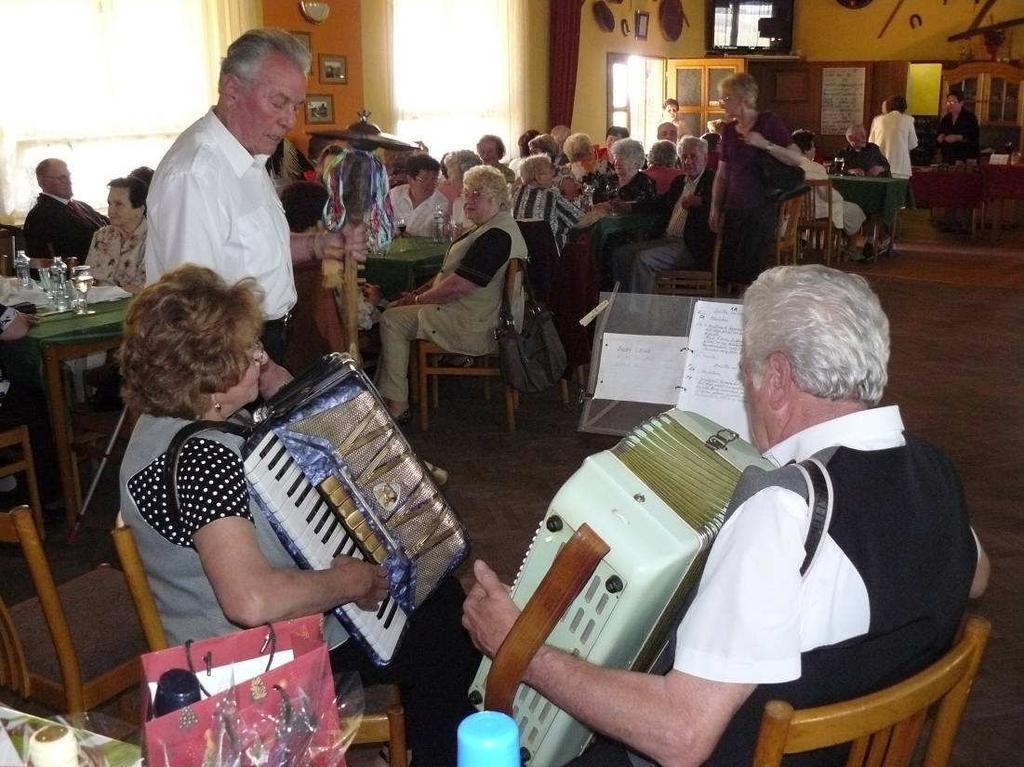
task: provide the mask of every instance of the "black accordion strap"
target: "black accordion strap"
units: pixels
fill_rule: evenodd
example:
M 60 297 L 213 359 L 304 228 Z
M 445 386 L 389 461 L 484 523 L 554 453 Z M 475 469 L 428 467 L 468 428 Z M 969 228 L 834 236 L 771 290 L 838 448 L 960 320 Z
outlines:
M 805 545 L 805 556 L 799 574 L 803 577 L 815 559 L 825 532 L 830 525 L 834 502 L 830 477 L 824 464 L 819 459 L 812 457 L 796 465 L 805 473 L 809 494 L 808 501 L 811 511 L 811 519 Z
M 165 481 L 170 491 L 167 500 L 169 514 L 175 516 L 179 514 L 180 505 L 178 494 L 177 476 L 181 450 L 188 439 L 199 433 L 207 431 L 219 431 L 245 438 L 251 433 L 251 427 L 228 421 L 218 421 L 203 420 L 190 423 L 179 430 L 168 446 L 165 459 L 164 472 Z

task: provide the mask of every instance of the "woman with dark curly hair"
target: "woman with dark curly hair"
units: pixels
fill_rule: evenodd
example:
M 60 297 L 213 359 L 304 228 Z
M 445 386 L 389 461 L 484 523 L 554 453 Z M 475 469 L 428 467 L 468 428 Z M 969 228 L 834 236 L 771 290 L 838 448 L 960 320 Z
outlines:
M 186 264 L 145 289 L 128 310 L 121 354 L 125 403 L 140 415 L 121 466 L 121 507 L 124 520 L 134 533 L 165 631 L 173 644 L 227 634 L 237 629 L 328 610 L 349 602 L 373 610 L 387 592 L 387 579 L 380 566 L 346 556 L 337 556 L 327 570 L 299 570 L 249 493 L 240 453 L 240 438 L 211 429 L 186 440 L 180 454 L 175 487 L 168 485 L 164 467 L 169 444 L 182 428 L 195 420 L 247 422 L 249 415 L 242 409 L 259 395 L 270 397 L 284 381 L 264 369 L 267 359 L 259 340 L 262 327 L 261 295 L 250 278 L 230 286 L 210 269 Z M 411 616 L 403 645 L 390 668 L 377 670 L 330 613 L 326 618 L 324 632 L 335 668 L 359 671 L 365 682 L 398 681 L 409 715 L 410 743 L 420 764 L 454 764 L 454 738 L 448 737 L 469 709 L 463 697 L 479 659 L 458 624 L 463 592 L 451 578 Z M 168 507 L 167 498 L 176 492 L 180 502 L 177 512 Z

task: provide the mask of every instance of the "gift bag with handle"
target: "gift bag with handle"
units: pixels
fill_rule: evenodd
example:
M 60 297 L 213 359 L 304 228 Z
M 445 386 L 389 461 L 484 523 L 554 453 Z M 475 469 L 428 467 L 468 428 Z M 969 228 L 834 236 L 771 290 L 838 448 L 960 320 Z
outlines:
M 245 767 L 257 764 L 344 764 L 342 747 L 337 747 L 338 719 L 332 673 L 322 631 L 321 614 L 266 625 L 143 655 L 142 709 L 144 716 L 144 744 L 148 764 L 157 767 Z M 171 669 L 185 669 L 194 672 L 202 689 L 201 700 L 159 717 L 154 716 L 153 701 L 159 677 Z M 238 755 L 229 760 L 224 754 Z

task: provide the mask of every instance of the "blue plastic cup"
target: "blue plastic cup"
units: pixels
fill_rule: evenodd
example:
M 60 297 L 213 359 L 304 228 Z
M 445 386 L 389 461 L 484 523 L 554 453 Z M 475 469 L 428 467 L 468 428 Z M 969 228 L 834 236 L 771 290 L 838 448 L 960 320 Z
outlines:
M 518 726 L 511 717 L 499 712 L 483 711 L 471 715 L 463 720 L 458 727 L 458 767 L 521 767 Z

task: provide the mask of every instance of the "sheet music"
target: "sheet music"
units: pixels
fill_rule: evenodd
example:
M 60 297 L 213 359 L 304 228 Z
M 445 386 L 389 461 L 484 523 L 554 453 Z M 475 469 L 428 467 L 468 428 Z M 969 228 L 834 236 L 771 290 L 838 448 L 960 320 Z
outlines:
M 688 355 L 676 404 L 680 409 L 700 414 L 736 432 L 743 440 L 751 441 L 740 372 L 740 358 L 742 338 L 742 304 L 698 301 L 695 306 L 690 330 Z
M 594 399 L 624 401 L 671 405 L 677 401 L 687 354 L 687 339 L 684 337 L 604 333 L 599 375 L 594 395 Z

